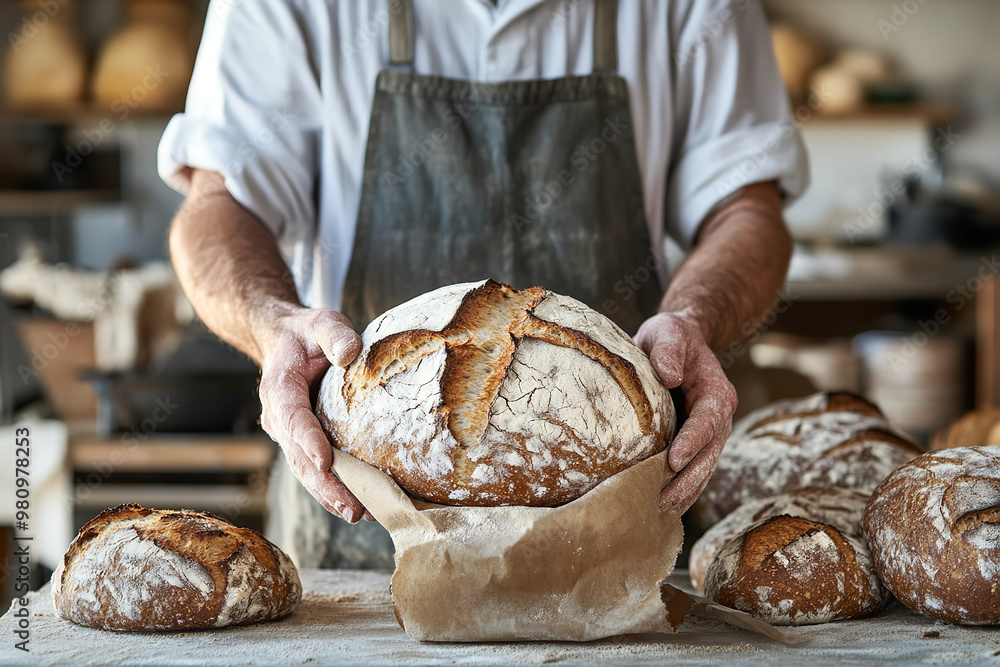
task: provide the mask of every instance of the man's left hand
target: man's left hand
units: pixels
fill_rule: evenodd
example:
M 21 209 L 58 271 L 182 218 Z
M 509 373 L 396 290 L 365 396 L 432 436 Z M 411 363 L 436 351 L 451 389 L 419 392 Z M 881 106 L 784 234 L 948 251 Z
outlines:
M 662 491 L 660 498 L 660 510 L 682 514 L 693 504 L 706 485 L 731 431 L 733 415 L 738 403 L 736 392 L 706 341 L 701 329 L 695 320 L 681 313 L 661 313 L 643 322 L 634 340 L 648 355 L 663 384 L 670 388 L 680 387 L 684 394 L 688 416 L 669 449 L 668 464 L 677 474 Z

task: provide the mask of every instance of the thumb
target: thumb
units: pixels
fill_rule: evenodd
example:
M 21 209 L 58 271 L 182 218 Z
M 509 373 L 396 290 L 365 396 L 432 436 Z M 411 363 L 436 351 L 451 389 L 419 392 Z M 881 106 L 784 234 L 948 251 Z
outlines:
M 683 378 L 683 371 L 686 359 L 686 345 L 682 342 L 675 339 L 669 343 L 660 341 L 653 345 L 650 355 L 650 361 L 664 385 L 669 388 L 675 388 L 681 385 Z
M 362 349 L 362 342 L 360 337 L 343 315 L 334 311 L 328 311 L 321 317 L 317 318 L 313 328 L 315 342 L 318 344 L 331 364 L 342 367 L 346 366 L 354 360 Z

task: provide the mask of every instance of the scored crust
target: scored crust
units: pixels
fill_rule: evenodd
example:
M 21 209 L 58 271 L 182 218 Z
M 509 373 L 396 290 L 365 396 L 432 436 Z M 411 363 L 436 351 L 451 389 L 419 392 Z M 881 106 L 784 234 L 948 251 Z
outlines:
M 825 523 L 781 514 L 757 521 L 726 544 L 708 569 L 704 585 L 707 596 L 719 603 L 748 613 L 764 621 L 778 625 L 805 625 L 866 616 L 884 606 L 887 596 L 875 573 L 868 550 L 862 542 Z
M 873 495 L 865 512 L 863 527 L 870 543 L 875 566 L 886 586 L 904 604 L 914 611 L 933 618 L 961 624 L 1000 624 L 1000 497 L 1000 446 L 949 449 L 928 453 L 899 468 L 880 485 Z
M 805 398 L 780 401 L 752 413 L 737 422 L 708 484 L 692 509 L 692 517 L 700 528 L 707 529 L 744 503 L 773 496 L 809 486 L 826 486 L 858 489 L 870 493 L 891 471 L 922 453 L 916 443 L 894 429 L 873 404 L 860 397 L 844 392 L 822 392 Z
M 282 551 L 253 530 L 237 527 L 210 514 L 183 510 L 175 511 L 148 509 L 131 503 L 106 510 L 82 527 L 53 575 L 52 595 L 56 611 L 61 617 L 81 625 L 115 631 L 158 631 L 217 627 L 276 619 L 293 611 L 301 599 L 301 586 L 293 563 Z
M 726 544 L 757 521 L 783 515 L 806 519 L 830 525 L 848 537 L 865 542 L 861 528 L 861 520 L 870 495 L 859 490 L 830 487 L 807 487 L 769 498 L 753 501 L 742 505 L 708 530 L 691 548 L 689 572 L 693 587 L 700 592 L 704 590 L 704 581 L 708 568 Z
M 361 355 L 345 370 L 332 368 L 322 385 L 316 413 L 335 446 L 387 472 L 411 495 L 442 504 L 555 506 L 574 499 L 605 479 L 664 448 L 674 425 L 673 406 L 644 353 L 613 322 L 577 301 L 537 288 L 518 290 L 494 281 L 444 287 L 387 312 L 365 329 Z

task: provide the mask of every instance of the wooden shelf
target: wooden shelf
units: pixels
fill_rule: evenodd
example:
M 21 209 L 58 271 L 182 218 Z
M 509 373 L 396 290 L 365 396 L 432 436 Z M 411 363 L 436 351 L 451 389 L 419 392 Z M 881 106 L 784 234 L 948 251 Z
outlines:
M 238 510 L 239 514 L 260 515 L 265 511 L 266 499 L 264 489 L 235 485 L 155 485 L 147 484 L 139 485 L 106 483 L 96 488 L 83 484 L 77 485 L 74 495 L 74 505 L 79 509 L 84 508 L 98 511 L 124 503 L 133 503 L 156 508 L 194 508 L 222 515 L 234 521 L 230 508 Z
M 108 119 L 115 123 L 138 119 L 155 119 L 166 120 L 177 113 L 183 111 L 183 105 L 179 103 L 168 107 L 153 107 L 145 108 L 141 105 L 129 110 L 125 118 L 121 117 L 125 110 L 93 104 L 76 103 L 57 107 L 34 107 L 0 106 L 0 122 L 33 122 L 69 125 L 99 122 L 104 119 Z
M 961 114 L 956 107 L 945 104 L 933 104 L 868 105 L 852 112 L 841 114 L 825 114 L 818 111 L 808 122 L 820 121 L 843 122 L 862 121 L 897 122 L 904 121 L 921 120 L 933 125 L 946 125 L 957 121 Z
M 99 470 L 111 464 L 115 472 L 254 472 L 268 468 L 274 455 L 274 443 L 262 438 L 206 435 L 200 436 L 163 436 L 150 437 L 146 442 L 127 438 L 104 439 L 94 436 L 73 436 L 70 440 L 70 462 L 77 471 Z
M 23 215 L 45 215 L 70 212 L 82 206 L 113 203 L 120 202 L 120 191 L 113 190 L 0 190 L 0 216 Z

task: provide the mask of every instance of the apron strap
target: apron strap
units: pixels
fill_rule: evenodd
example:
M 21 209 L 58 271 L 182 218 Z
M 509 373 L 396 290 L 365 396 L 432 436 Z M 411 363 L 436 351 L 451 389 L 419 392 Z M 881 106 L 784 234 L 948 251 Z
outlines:
M 389 15 L 389 48 L 390 64 L 396 66 L 412 66 L 413 58 L 412 35 L 412 0 L 387 0 Z
M 614 72 L 618 70 L 617 45 L 617 20 L 618 0 L 595 0 L 593 39 L 593 72 Z

